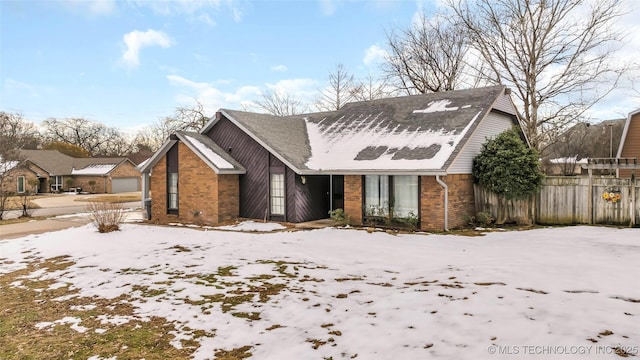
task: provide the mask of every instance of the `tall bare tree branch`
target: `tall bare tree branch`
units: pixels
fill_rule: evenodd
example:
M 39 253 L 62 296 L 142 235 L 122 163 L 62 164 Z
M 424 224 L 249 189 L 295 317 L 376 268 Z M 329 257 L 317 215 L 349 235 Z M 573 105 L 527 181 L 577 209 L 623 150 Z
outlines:
M 613 55 L 622 42 L 622 35 L 614 30 L 614 24 L 623 14 L 622 0 L 447 0 L 449 6 L 469 31 L 472 45 L 480 55 L 486 69 L 485 76 L 513 88 L 522 113 L 525 130 L 532 145 L 539 149 L 551 140 L 548 135 L 581 119 L 585 112 L 615 88 L 627 66 L 615 63 Z
M 328 87 L 322 89 L 316 103 L 316 108 L 321 111 L 331 111 L 338 110 L 344 106 L 347 103 L 354 100 L 354 88 L 356 87 L 354 76 L 346 70 L 343 64 L 337 64 L 334 69 L 329 72 L 328 79 Z
M 387 35 L 387 44 L 390 51 L 389 57 L 382 67 L 384 72 L 399 91 L 409 94 L 445 91 L 457 89 L 461 83 L 461 78 L 465 67 L 464 58 L 468 48 L 466 29 L 458 23 L 445 20 L 443 16 L 435 16 L 428 20 L 425 14 L 420 14 L 412 25 L 406 28 L 394 30 Z
M 283 92 L 276 89 L 277 90 L 266 90 L 262 95 L 261 99 L 256 101 L 256 105 L 263 110 L 270 114 L 278 116 L 285 116 L 294 115 L 306 112 L 309 109 L 307 104 L 304 103 L 302 99 Z

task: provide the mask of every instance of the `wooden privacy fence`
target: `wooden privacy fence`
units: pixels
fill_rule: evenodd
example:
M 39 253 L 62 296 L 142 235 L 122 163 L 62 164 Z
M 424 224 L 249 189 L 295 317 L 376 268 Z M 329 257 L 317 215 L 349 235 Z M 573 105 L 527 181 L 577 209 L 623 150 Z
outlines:
M 640 180 L 634 180 L 627 178 L 599 177 L 548 177 L 544 179 L 542 188 L 539 194 L 530 200 L 507 201 L 475 184 L 475 197 L 476 211 L 483 211 L 491 213 L 496 219 L 506 222 L 529 223 L 534 222 L 551 225 L 592 224 L 640 225 L 640 208 L 638 199 L 640 199 Z

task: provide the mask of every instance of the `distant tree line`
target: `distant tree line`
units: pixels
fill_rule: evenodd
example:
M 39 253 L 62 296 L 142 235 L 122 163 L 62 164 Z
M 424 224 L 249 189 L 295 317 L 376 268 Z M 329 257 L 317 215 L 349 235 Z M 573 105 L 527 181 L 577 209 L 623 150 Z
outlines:
M 625 0 L 445 0 L 437 14 L 416 16 L 411 23 L 388 31 L 386 41 L 386 55 L 380 66 L 380 76 L 369 75 L 358 79 L 342 64 L 335 65 L 329 72 L 325 83 L 311 102 L 296 95 L 273 89 L 264 91 L 248 110 L 286 116 L 315 111 L 331 111 L 341 109 L 346 103 L 400 95 L 436 92 L 499 84 L 510 86 L 529 143 L 540 152 L 554 143 L 564 131 L 577 123 L 585 121 L 584 113 L 619 85 L 622 74 L 639 65 L 622 63 L 613 57 L 623 44 L 623 35 L 615 30 L 614 25 L 624 13 Z M 143 153 L 152 154 L 175 130 L 197 131 L 210 119 L 202 102 L 196 101 L 192 106 L 178 107 L 173 113 L 145 127 L 133 136 L 126 135 L 121 130 L 84 118 L 47 119 L 39 128 L 16 113 L 0 113 L 0 155 L 7 159 L 14 149 L 44 148 L 55 149 L 77 156 L 124 156 Z

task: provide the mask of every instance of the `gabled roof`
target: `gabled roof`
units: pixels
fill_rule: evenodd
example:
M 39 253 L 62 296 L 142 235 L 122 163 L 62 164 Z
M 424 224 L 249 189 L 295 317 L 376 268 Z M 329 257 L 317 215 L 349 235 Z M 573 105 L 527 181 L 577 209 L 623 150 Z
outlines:
M 626 137 L 627 137 L 629 127 L 632 120 L 633 116 L 640 113 L 640 109 L 637 109 L 629 113 L 625 123 L 621 139 L 618 149 L 616 157 L 619 158 L 621 157 L 623 148 L 625 144 Z
M 246 169 L 225 151 L 208 137 L 199 133 L 179 131 L 175 133 L 175 139 L 169 138 L 155 154 L 141 167 L 140 171 L 144 173 L 149 172 L 152 168 L 171 148 L 178 140 L 182 142 L 212 169 L 218 174 L 246 174 Z
M 505 86 L 494 86 L 484 88 L 425 94 L 351 103 L 336 111 L 282 117 L 223 109 L 219 112 L 299 174 L 332 173 L 402 172 L 443 174 L 480 121 L 491 111 L 499 96 L 504 94 Z M 212 129 L 218 119 L 212 119 L 200 132 L 205 133 Z
M 70 175 L 105 175 L 109 173 L 122 163 L 131 161 L 126 158 L 76 158 L 66 155 L 54 150 L 20 150 L 19 157 L 36 165 L 47 172 L 49 176 Z

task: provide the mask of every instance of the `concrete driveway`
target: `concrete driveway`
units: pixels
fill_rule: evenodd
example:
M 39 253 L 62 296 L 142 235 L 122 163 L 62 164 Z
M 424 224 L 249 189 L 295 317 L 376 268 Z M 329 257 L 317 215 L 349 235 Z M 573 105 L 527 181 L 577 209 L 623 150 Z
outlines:
M 90 195 L 76 194 L 58 194 L 39 198 L 37 197 L 32 201 L 41 208 L 32 210 L 32 217 L 46 217 L 49 219 L 39 220 L 34 220 L 26 222 L 13 224 L 0 225 L 0 240 L 15 238 L 33 234 L 37 234 L 65 229 L 72 227 L 81 226 L 90 222 L 89 217 L 80 215 L 87 212 L 86 207 L 90 202 L 89 199 L 104 196 L 113 196 L 113 194 L 94 194 Z M 125 209 L 137 209 L 141 208 L 141 201 L 122 203 Z M 14 210 L 4 214 L 4 219 L 11 219 L 18 218 L 22 212 L 18 210 Z M 116 195 L 134 195 L 138 193 L 125 193 Z M 68 215 L 70 216 L 58 217 L 61 215 Z M 71 216 L 74 214 L 80 214 L 77 216 Z

